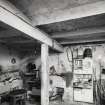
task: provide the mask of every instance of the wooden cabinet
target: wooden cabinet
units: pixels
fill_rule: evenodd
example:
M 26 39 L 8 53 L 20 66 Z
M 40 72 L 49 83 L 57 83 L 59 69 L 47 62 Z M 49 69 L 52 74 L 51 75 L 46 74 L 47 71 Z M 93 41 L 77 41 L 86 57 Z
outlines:
M 93 72 L 91 58 L 86 59 L 80 58 L 75 58 L 74 61 L 74 66 L 73 81 L 73 87 L 74 101 L 80 101 L 84 102 L 93 103 L 93 74 L 92 70 Z

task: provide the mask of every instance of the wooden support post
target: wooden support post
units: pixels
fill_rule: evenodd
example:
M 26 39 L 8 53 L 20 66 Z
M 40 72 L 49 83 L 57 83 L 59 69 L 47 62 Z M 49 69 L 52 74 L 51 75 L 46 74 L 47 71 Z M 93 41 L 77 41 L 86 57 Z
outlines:
M 48 45 L 44 44 L 42 44 L 41 47 L 41 60 L 42 64 L 41 71 L 41 105 L 49 105 L 49 79 L 48 66 Z

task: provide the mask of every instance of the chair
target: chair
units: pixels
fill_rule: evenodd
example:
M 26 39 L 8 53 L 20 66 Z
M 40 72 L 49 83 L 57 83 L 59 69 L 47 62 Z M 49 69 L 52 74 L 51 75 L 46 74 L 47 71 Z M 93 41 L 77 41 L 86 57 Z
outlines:
M 62 102 L 63 100 L 64 88 L 60 87 L 57 87 L 53 88 L 51 93 L 49 97 L 50 102 L 51 101 L 56 99 L 60 99 Z M 55 92 L 55 90 L 56 90 L 56 91 Z

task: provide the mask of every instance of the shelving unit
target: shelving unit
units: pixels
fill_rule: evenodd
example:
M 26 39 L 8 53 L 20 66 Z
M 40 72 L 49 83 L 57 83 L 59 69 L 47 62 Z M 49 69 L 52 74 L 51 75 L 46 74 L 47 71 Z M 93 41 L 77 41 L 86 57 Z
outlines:
M 74 66 L 73 81 L 73 87 L 74 101 L 80 101 L 84 102 L 93 103 L 93 74 L 90 59 L 88 60 L 82 58 L 82 57 L 80 58 L 76 58 L 72 59 L 74 60 Z M 89 63 L 90 65 L 87 64 Z M 88 66 L 87 68 L 85 67 Z
M 26 72 L 25 74 L 26 80 L 25 80 L 27 85 L 26 88 L 29 87 L 34 88 L 32 87 L 40 88 L 40 83 L 39 70 L 34 70 L 34 72 Z

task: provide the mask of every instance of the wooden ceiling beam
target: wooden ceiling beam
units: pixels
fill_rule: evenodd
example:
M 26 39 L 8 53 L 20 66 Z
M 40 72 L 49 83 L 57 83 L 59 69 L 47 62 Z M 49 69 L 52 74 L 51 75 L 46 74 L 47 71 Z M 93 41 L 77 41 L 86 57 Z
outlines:
M 14 7 L 13 9 L 12 7 L 13 11 L 11 9 L 11 5 L 13 4 L 7 3 L 6 4 L 5 0 L 2 0 L 2 2 L 0 2 L 0 21 L 7 24 L 12 27 L 26 34 L 26 35 L 31 37 L 41 42 L 42 43 L 44 43 L 51 47 L 59 52 L 63 52 L 63 47 L 58 43 L 49 37 L 48 36 L 48 35 L 35 27 L 34 27 L 30 24 L 29 24 L 25 18 L 23 20 L 22 18 L 24 17 L 21 18 L 16 14 L 17 10 L 20 12 L 18 13 L 22 13 L 20 11 Z M 2 4 L 4 3 L 5 5 Z
M 17 36 L 21 36 L 21 33 L 16 31 L 4 30 L 6 31 L 1 31 L 0 34 L 0 38 L 8 38 Z
M 24 50 L 29 50 L 40 49 L 40 45 L 34 45 L 36 44 L 32 45 L 24 44 L 25 45 L 13 44 L 9 44 L 8 46 L 15 49 Z M 37 49 L 37 47 L 38 47 L 38 48 Z
M 85 40 L 73 41 L 63 41 L 59 43 L 63 45 L 74 44 L 87 43 L 89 43 L 94 42 L 92 43 L 97 42 L 105 42 L 105 39 L 92 39 L 90 40 L 91 39 Z
M 35 43 L 35 40 L 26 40 L 22 41 L 13 41 L 10 43 L 15 44 L 20 44 L 31 43 Z
M 58 39 L 61 38 L 68 38 L 78 36 L 80 37 L 81 36 L 91 35 L 92 37 L 92 34 L 99 34 L 97 33 L 101 34 L 99 33 L 105 33 L 105 26 L 103 27 L 98 27 L 88 28 L 77 30 L 78 31 L 65 32 L 52 34 L 52 36 L 50 37 Z

